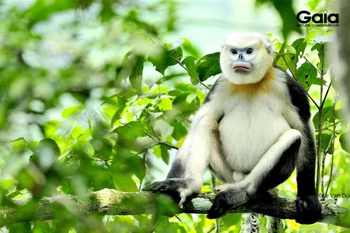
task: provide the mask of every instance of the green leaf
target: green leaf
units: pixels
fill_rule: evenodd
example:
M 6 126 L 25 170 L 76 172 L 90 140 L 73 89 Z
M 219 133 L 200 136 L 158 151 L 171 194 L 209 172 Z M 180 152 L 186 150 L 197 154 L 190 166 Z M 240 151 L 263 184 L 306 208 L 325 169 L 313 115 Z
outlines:
M 46 1 L 35 1 L 35 4 L 32 4 L 30 8 L 27 9 L 24 13 L 23 17 L 27 19 L 29 22 L 29 26 L 31 27 L 35 24 L 39 22 L 47 20 L 50 16 L 54 15 L 54 13 L 68 10 L 69 9 L 78 9 L 76 8 L 80 6 L 75 1 L 63 0 L 59 1 L 50 2 Z
M 117 84 L 128 78 L 131 84 L 137 91 L 141 92 L 142 78 L 143 66 L 144 61 L 144 57 L 138 55 L 132 51 L 129 51 L 124 57 L 121 64 L 116 70 L 116 78 Z
M 154 51 L 149 55 L 148 60 L 150 62 L 156 67 L 156 71 L 157 71 L 163 75 L 165 71 L 170 65 L 167 64 L 165 60 L 165 52 L 163 51 L 158 51 L 159 49 L 158 47 L 157 50 Z
M 108 139 L 104 138 L 100 138 L 96 139 L 95 138 L 90 140 L 90 143 L 94 149 L 95 153 L 95 156 L 101 157 L 105 159 L 109 159 L 112 155 L 112 149 L 113 147 L 111 143 Z
M 148 60 L 155 66 L 157 71 L 164 75 L 166 69 L 170 66 L 176 65 L 177 64 L 181 62 L 183 52 L 182 51 L 181 47 L 175 47 L 175 49 L 172 45 L 174 44 L 167 44 L 166 46 L 162 48 L 156 47 L 153 52 L 149 55 Z
M 47 171 L 56 161 L 60 155 L 60 150 L 57 144 L 54 140 L 48 138 L 44 138 L 46 139 L 41 140 L 38 145 L 35 149 L 35 151 L 30 160 L 44 171 Z
M 8 179 L 4 179 L 0 180 L 0 188 L 3 189 L 8 189 L 16 185 L 17 181 L 11 178 L 6 178 Z
M 172 64 L 177 64 L 177 62 L 173 60 L 175 59 L 180 61 L 182 57 L 182 53 L 181 44 L 179 43 L 170 43 L 172 44 L 167 44 L 166 46 L 168 49 L 168 56 L 172 58 Z
M 119 65 L 116 69 L 116 78 L 117 84 L 118 84 L 124 80 L 126 80 L 130 75 L 136 62 L 136 55 L 133 54 L 133 51 L 130 51 L 125 54 L 120 66 Z
M 141 93 L 142 91 L 141 87 L 142 83 L 142 76 L 144 61 L 143 57 L 139 56 L 137 56 L 136 64 L 135 64 L 131 73 L 129 77 L 130 82 L 133 87 L 138 91 Z
M 136 139 L 137 137 L 141 137 L 146 136 L 143 125 L 142 125 L 141 121 L 133 121 L 124 126 L 121 126 L 112 131 L 114 132 L 112 133 L 117 133 L 121 140 L 126 140 L 127 143 L 133 143 Z
M 195 57 L 198 57 L 200 53 L 199 53 L 198 49 L 194 47 L 190 41 L 186 38 L 182 38 L 183 42 L 182 48 L 183 46 L 184 50 L 190 54 Z
M 104 22 L 108 21 L 112 19 L 116 16 L 114 12 L 113 6 L 113 2 L 109 1 L 102 1 L 102 9 L 100 11 L 99 16 L 101 17 L 101 21 Z
M 187 93 L 182 93 L 176 96 L 176 97 L 173 102 L 173 108 L 182 113 L 182 116 L 191 115 L 194 113 L 199 106 L 198 105 L 198 101 L 194 101 L 197 99 L 195 99 L 191 102 L 190 102 L 187 101 L 190 94 L 191 95 L 192 94 L 185 92 Z M 188 91 L 187 89 L 186 91 Z
M 296 64 L 297 60 L 296 58 L 297 56 L 293 54 L 283 54 L 280 59 L 281 60 L 282 60 L 280 64 L 283 66 L 284 66 L 289 69 L 291 73 L 295 76 L 296 74 Z
M 197 94 L 193 93 L 191 94 L 189 94 L 186 99 L 186 101 L 189 103 L 193 103 L 191 102 L 197 98 Z
M 229 214 L 222 217 L 222 222 L 225 227 L 228 228 L 234 225 L 240 225 L 238 224 L 242 221 L 242 217 L 241 214 Z
M 187 131 L 186 127 L 184 127 L 182 123 L 178 121 L 174 121 L 173 126 L 174 126 L 174 130 L 172 135 L 175 140 L 179 140 L 186 135 L 188 131 Z
M 321 42 L 320 43 L 316 43 L 311 49 L 311 51 L 317 50 L 318 52 L 318 56 L 320 61 L 317 65 L 320 71 L 323 71 L 324 75 L 326 73 L 329 68 L 330 64 L 327 58 L 327 56 L 325 56 L 326 44 L 327 43 Z
M 308 62 L 305 62 L 299 67 L 296 73 L 296 76 L 298 80 L 303 86 L 307 91 L 309 90 L 311 85 L 320 83 L 318 79 L 317 81 L 317 70 L 313 65 Z
M 169 147 L 168 147 L 164 145 L 158 145 L 154 147 L 153 148 L 153 154 L 158 158 L 162 158 L 163 161 L 167 164 L 169 164 Z
M 190 94 L 191 93 L 180 93 L 182 94 L 177 94 L 173 102 L 174 105 L 182 102 L 186 102 L 187 98 Z
M 322 133 L 321 137 L 322 143 L 322 150 L 323 150 L 327 153 L 332 153 L 333 151 L 333 147 L 332 134 L 326 133 Z
M 161 155 L 162 160 L 167 164 L 169 164 L 169 149 L 168 147 L 164 145 L 160 145 Z
M 115 176 L 113 176 L 113 182 L 116 189 L 120 191 L 133 192 L 137 192 L 138 190 L 136 183 L 135 183 L 130 174 L 127 174 L 119 173 Z
M 71 106 L 73 107 L 69 107 L 64 110 L 61 115 L 64 119 L 66 119 L 71 116 L 81 112 L 84 108 L 81 106 Z
M 220 53 L 218 52 L 210 54 L 209 54 L 202 57 L 198 60 L 196 64 L 196 68 L 200 81 L 204 81 L 208 79 L 210 77 L 217 74 L 221 73 L 220 64 Z
M 205 215 L 198 215 L 198 219 L 199 218 L 196 224 L 195 225 L 195 229 L 194 229 L 196 233 L 200 233 L 204 232 L 203 229 L 205 229 L 205 225 L 206 221 Z M 221 229 L 220 230 L 221 232 Z
M 130 171 L 131 174 L 135 174 L 138 178 L 138 179 L 142 180 L 145 177 L 146 173 L 146 169 L 144 161 L 140 156 L 136 155 L 128 157 L 127 162 L 129 168 L 131 168 Z
M 28 144 L 27 143 L 24 139 L 25 138 L 19 138 L 15 140 L 14 141 L 12 145 L 12 148 L 14 152 L 21 152 L 27 149 L 28 148 Z
M 349 131 L 345 133 L 340 136 L 339 141 L 343 150 L 350 154 L 350 131 Z
M 75 126 L 71 134 L 72 138 L 76 139 L 83 134 L 83 130 L 84 128 L 82 126 L 78 125 L 76 126 Z
M 278 52 L 278 53 L 274 60 L 274 64 L 278 67 L 285 71 L 289 70 L 288 69 L 288 67 L 286 63 L 283 58 L 284 54 L 285 54 L 284 50 L 285 50 L 286 43 L 283 43 L 279 51 Z
M 113 126 L 116 121 L 119 120 L 122 113 L 126 106 L 126 101 L 124 99 L 120 98 L 118 98 L 117 105 L 117 110 L 113 116 L 111 120 L 111 126 Z
M 333 115 L 333 107 L 329 106 L 331 107 L 324 107 L 322 110 L 322 125 L 326 124 L 328 121 L 329 123 L 334 121 L 334 117 L 338 118 L 337 117 L 338 110 L 337 112 L 336 110 L 336 116 Z M 313 123 L 316 129 L 317 127 L 318 129 L 319 113 L 319 112 L 317 112 L 314 117 L 313 119 Z
M 191 83 L 194 85 L 198 84 L 199 77 L 196 69 L 195 62 L 196 58 L 192 56 L 188 56 L 181 62 L 184 64 L 188 71 L 187 72 L 190 77 Z
M 159 109 L 163 111 L 169 110 L 172 109 L 172 103 L 171 99 L 167 98 L 162 98 L 159 104 Z
M 304 54 L 307 44 L 305 40 L 305 38 L 300 38 L 296 40 L 292 43 L 292 45 L 295 49 L 296 50 L 296 54 L 298 57 L 302 57 Z
M 311 49 L 311 51 L 317 50 L 318 52 L 318 56 L 320 60 L 324 59 L 325 55 L 325 47 L 323 42 L 319 43 L 316 43 Z
M 296 54 L 296 50 L 293 46 L 286 44 L 285 46 L 285 50 L 286 49 L 288 53 Z

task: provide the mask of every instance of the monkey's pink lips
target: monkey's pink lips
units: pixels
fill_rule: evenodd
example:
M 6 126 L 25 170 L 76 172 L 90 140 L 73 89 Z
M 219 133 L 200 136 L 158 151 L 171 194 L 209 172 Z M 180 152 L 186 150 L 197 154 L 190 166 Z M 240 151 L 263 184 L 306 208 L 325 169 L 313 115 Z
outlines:
M 233 70 L 236 72 L 246 72 L 251 70 L 251 65 L 249 63 L 245 62 L 235 62 L 233 65 Z

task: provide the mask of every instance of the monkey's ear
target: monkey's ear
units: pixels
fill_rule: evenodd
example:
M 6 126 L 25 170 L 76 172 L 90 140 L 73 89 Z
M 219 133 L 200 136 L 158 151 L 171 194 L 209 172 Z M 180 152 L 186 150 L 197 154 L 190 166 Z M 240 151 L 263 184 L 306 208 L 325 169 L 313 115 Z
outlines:
M 264 35 L 263 37 L 264 45 L 270 55 L 272 56 L 274 52 L 273 44 L 271 40 L 268 36 Z

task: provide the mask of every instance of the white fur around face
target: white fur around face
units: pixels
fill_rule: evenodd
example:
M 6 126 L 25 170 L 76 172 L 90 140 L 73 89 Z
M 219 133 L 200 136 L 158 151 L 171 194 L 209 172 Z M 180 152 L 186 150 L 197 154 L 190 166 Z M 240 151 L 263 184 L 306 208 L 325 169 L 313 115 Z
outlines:
M 224 77 L 234 84 L 250 84 L 259 82 L 263 78 L 267 71 L 272 65 L 273 59 L 273 54 L 272 43 L 268 37 L 262 34 L 256 33 L 232 33 L 227 39 L 221 51 L 220 58 L 220 66 Z M 253 49 L 253 53 L 250 55 L 245 55 L 245 59 L 250 63 L 252 67 L 250 71 L 246 72 L 235 72 L 233 68 L 233 63 L 237 60 L 238 56 L 237 57 L 231 54 L 230 50 L 233 48 L 241 49 L 249 47 Z

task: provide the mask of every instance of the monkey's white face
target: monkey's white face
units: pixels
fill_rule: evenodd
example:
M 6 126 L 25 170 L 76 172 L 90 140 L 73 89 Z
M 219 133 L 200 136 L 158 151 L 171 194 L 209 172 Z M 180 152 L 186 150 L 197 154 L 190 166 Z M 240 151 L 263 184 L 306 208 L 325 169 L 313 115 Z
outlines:
M 257 83 L 264 77 L 266 73 L 272 66 L 273 58 L 272 44 L 269 38 L 263 34 L 255 33 L 232 33 L 227 39 L 222 49 L 220 57 L 220 66 L 224 77 L 234 84 L 246 84 Z

